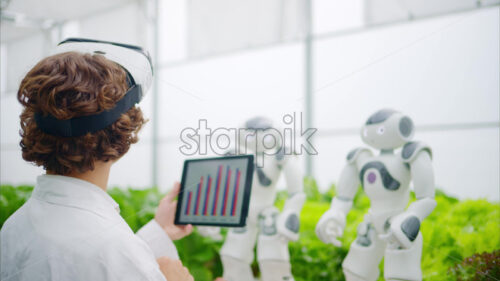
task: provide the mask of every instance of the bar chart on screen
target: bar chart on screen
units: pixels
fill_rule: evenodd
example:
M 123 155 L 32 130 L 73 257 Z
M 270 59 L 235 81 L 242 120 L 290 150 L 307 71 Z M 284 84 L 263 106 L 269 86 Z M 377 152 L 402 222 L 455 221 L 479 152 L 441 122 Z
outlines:
M 223 161 L 201 162 L 192 162 L 187 167 L 187 174 L 184 182 L 179 217 L 181 221 L 189 221 L 195 223 L 222 223 L 235 224 L 240 222 L 242 208 L 244 203 L 245 192 L 247 177 L 247 171 L 249 163 L 247 159 L 234 159 L 230 161 L 227 160 Z

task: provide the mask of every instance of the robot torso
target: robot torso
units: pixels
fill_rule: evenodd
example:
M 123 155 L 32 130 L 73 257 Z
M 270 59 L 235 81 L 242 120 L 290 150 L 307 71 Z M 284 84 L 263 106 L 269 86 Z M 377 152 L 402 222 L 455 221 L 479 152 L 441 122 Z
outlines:
M 379 155 L 368 157 L 357 163 L 359 174 L 359 179 L 364 191 L 370 199 L 370 215 L 377 217 L 381 216 L 384 217 L 391 216 L 392 214 L 402 212 L 407 206 L 409 199 L 409 185 L 411 178 L 409 167 L 399 155 L 391 153 L 384 153 Z M 379 218 L 383 221 L 387 218 Z M 374 218 L 375 222 L 378 219 Z
M 258 215 L 265 209 L 274 205 L 277 193 L 276 186 L 280 176 L 284 159 L 274 155 L 264 155 L 264 164 L 261 168 L 255 163 L 252 187 L 252 191 L 250 199 L 249 215 L 249 219 L 253 220 L 258 218 Z

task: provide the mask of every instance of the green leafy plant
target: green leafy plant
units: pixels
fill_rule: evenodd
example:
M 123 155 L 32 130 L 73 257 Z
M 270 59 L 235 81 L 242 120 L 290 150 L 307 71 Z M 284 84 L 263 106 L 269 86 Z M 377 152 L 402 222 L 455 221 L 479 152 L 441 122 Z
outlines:
M 19 208 L 20 208 L 31 195 L 33 188 L 32 186 L 22 186 L 14 187 L 10 185 L 0 185 L 0 229 L 3 225 L 3 224 L 7 219 L 11 215 Z
M 422 266 L 424 280 L 487 280 L 487 276 L 498 276 L 498 260 L 500 245 L 500 205 L 496 202 L 490 202 L 486 200 L 468 200 L 460 201 L 437 190 L 436 195 L 437 207 L 422 224 L 421 229 L 424 239 Z M 329 207 L 331 200 L 337 191 L 333 184 L 326 192 L 321 192 L 313 178 L 306 178 L 304 182 L 307 199 L 301 214 L 300 241 L 290 243 L 289 247 L 293 273 L 296 281 L 325 280 L 343 280 L 341 264 L 347 253 L 350 245 L 355 239 L 357 226 L 362 220 L 370 205 L 369 199 L 360 189 L 355 197 L 353 207 L 347 218 L 347 223 L 342 242 L 342 248 L 323 244 L 316 236 L 314 230 L 319 218 Z M 222 275 L 222 267 L 219 254 L 222 242 L 217 242 L 201 236 L 195 231 L 192 235 L 175 242 L 181 258 L 197 281 L 214 280 L 215 277 Z M 154 217 L 155 208 L 164 194 L 155 188 L 141 190 L 112 188 L 108 192 L 120 206 L 121 214 L 134 232 Z M 28 199 L 33 187 L 1 185 L 0 190 L 0 225 Z M 286 192 L 278 192 L 276 204 L 281 209 L 287 196 Z M 255 260 L 251 267 L 258 276 L 258 267 Z M 480 274 L 488 271 L 488 275 Z M 412 200 L 416 200 L 412 194 Z

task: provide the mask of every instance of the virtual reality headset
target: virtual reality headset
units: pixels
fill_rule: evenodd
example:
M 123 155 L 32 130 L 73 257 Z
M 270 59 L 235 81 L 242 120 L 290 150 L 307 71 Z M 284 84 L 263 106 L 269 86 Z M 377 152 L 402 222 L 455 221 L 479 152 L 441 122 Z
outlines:
M 148 52 L 137 46 L 98 40 L 78 38 L 69 38 L 59 43 L 55 50 L 54 54 L 74 51 L 75 52 L 94 54 L 99 54 L 116 63 L 124 69 L 127 75 L 128 91 L 111 109 L 92 115 L 88 115 L 64 120 L 60 120 L 49 114 L 45 116 L 39 113 L 35 113 L 35 120 L 39 128 L 44 132 L 48 134 L 65 137 L 75 137 L 98 131 L 103 129 L 114 123 L 124 113 L 125 113 L 136 104 L 140 102 L 145 94 L 151 86 L 153 73 L 153 66 Z

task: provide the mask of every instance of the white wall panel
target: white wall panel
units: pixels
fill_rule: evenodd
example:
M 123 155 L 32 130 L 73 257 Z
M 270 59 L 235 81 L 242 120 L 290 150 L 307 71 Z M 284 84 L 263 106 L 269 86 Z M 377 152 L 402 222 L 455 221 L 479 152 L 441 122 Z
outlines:
M 297 0 L 280 1 L 272 0 L 255 0 L 251 1 L 239 0 L 214 0 L 210 1 L 198 0 L 190 0 L 188 4 L 188 47 L 190 56 L 197 56 L 241 49 L 246 47 L 296 39 L 303 37 L 305 30 L 305 17 L 303 12 L 305 8 L 305 0 Z
M 382 0 L 365 0 L 365 9 L 366 21 L 368 25 L 389 22 L 397 20 L 413 19 L 466 10 L 475 8 L 483 2 L 486 4 L 493 4 L 494 1 L 462 0 Z M 496 5 L 500 1 L 496 0 Z
M 22 79 L 29 70 L 41 59 L 47 54 L 48 54 L 50 46 L 47 41 L 51 38 L 42 32 L 36 35 L 24 38 L 20 40 L 10 42 L 5 44 L 7 56 L 8 56 L 6 66 L 7 71 L 6 91 L 8 93 L 12 93 L 16 92 Z
M 349 29 L 362 27 L 364 24 L 364 0 L 315 0 L 312 2 L 313 6 L 313 33 L 318 34 Z
M 183 161 L 188 158 L 190 158 L 180 153 L 179 148 L 182 144 L 180 141 L 176 140 L 174 141 L 164 142 L 160 143 L 159 150 L 159 158 L 158 185 L 160 189 L 164 191 L 170 189 L 173 183 L 181 180 L 183 164 Z
M 315 62 L 315 107 L 316 125 L 322 129 L 357 127 L 375 110 L 385 107 L 392 107 L 403 111 L 411 116 L 417 124 L 486 122 L 499 121 L 499 33 L 499 7 L 436 19 L 384 28 L 353 35 L 318 41 L 316 45 Z
M 12 145 L 18 143 L 20 138 L 19 135 L 20 126 L 19 119 L 22 109 L 21 105 L 18 103 L 16 93 L 9 93 L 0 99 L 0 139 L 2 146 L 7 144 Z
M 0 97 L 6 94 L 7 88 L 7 48 L 6 44 L 1 43 L 0 46 Z
M 19 132 L 20 127 L 19 122 L 19 118 L 22 108 L 18 102 L 15 93 L 9 93 L 1 98 L 0 103 L 1 108 L 0 113 L 0 135 L 1 145 L 0 156 L 1 160 L 0 165 L 0 183 L 5 184 L 33 184 L 35 181 L 37 176 L 43 173 L 43 169 L 27 163 L 22 159 L 22 155 L 19 143 L 20 139 Z
M 125 4 L 131 0 L 108 0 L 104 1 L 100 0 L 87 0 L 83 1 L 79 0 L 67 0 L 63 1 L 55 0 L 47 0 L 43 1 L 33 0 L 17 0 L 15 1 L 9 1 L 5 4 L 8 11 L 25 15 L 29 18 L 40 19 L 50 19 L 60 21 L 90 15 L 111 9 L 119 5 Z
M 241 124 L 248 118 L 258 115 L 264 115 L 280 123 L 284 114 L 302 110 L 302 105 L 299 100 L 303 94 L 303 64 L 302 49 L 301 45 L 289 45 L 224 57 L 192 63 L 183 66 L 165 69 L 159 72 L 160 78 L 160 134 L 161 138 L 170 137 L 178 137 L 182 129 L 186 127 L 197 127 L 199 119 L 207 119 L 209 126 L 218 127 L 237 126 Z
M 184 59 L 187 57 L 187 0 L 170 0 L 168 1 L 159 1 L 159 59 L 160 63 Z
M 80 37 L 90 38 L 139 45 L 143 47 L 149 47 L 146 29 L 147 25 L 145 7 L 139 2 L 133 2 L 122 7 L 94 16 L 86 18 L 80 21 Z

